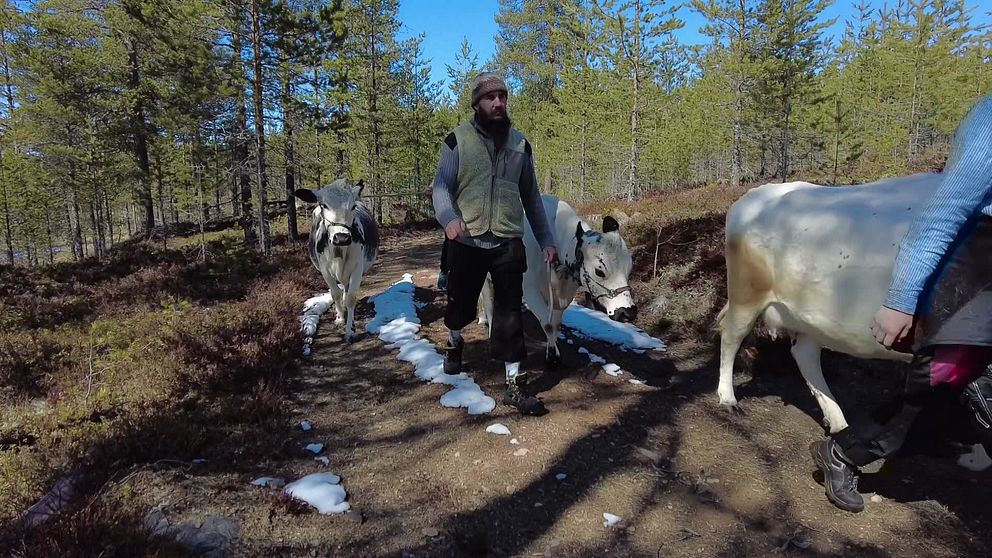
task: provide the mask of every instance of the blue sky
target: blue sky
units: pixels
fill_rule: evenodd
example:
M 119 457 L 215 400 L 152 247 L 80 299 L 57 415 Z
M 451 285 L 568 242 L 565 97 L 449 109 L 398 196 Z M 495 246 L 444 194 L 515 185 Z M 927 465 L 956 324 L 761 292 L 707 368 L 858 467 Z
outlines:
M 494 17 L 498 10 L 498 0 L 460 0 L 449 2 L 441 2 L 437 0 L 400 0 L 401 37 L 408 37 L 422 33 L 426 36 L 423 45 L 425 57 L 432 60 L 432 75 L 434 80 L 447 82 L 446 64 L 452 64 L 463 38 L 467 37 L 482 64 L 493 55 L 495 48 L 494 37 L 498 29 Z M 687 44 L 697 44 L 705 41 L 698 31 L 703 24 L 703 18 L 688 8 L 681 8 L 678 16 L 686 22 L 685 27 L 677 33 L 680 41 Z M 844 21 L 853 14 L 854 0 L 839 0 L 825 10 L 824 19 L 839 18 L 829 33 L 839 35 L 844 30 Z M 965 0 L 965 5 L 972 10 L 972 24 L 992 24 L 987 0 Z M 881 0 L 870 0 L 871 6 L 880 7 L 886 2 Z

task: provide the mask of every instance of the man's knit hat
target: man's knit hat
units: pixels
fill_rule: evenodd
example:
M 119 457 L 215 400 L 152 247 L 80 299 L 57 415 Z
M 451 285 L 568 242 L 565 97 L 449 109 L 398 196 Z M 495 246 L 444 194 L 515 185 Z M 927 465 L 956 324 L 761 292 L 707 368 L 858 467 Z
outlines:
M 481 98 L 495 91 L 499 91 L 508 92 L 507 85 L 502 77 L 492 72 L 481 72 L 473 79 L 471 84 L 472 92 L 472 100 L 471 104 L 473 107 L 477 105 Z

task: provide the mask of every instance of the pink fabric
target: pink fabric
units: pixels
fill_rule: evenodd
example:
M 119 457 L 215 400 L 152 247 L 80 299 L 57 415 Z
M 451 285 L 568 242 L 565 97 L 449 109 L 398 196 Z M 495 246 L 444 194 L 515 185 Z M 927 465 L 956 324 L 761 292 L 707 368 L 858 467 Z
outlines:
M 949 384 L 956 388 L 963 387 L 980 376 L 989 362 L 992 353 L 988 347 L 965 345 L 940 345 L 935 348 L 934 356 L 931 361 L 930 378 L 931 387 L 942 384 Z

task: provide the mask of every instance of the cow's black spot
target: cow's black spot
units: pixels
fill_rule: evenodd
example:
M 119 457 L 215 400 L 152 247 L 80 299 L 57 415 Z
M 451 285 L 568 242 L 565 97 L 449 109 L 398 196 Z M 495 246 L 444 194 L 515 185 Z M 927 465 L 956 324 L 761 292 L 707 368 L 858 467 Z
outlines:
M 325 229 L 319 236 L 317 240 L 316 247 L 316 252 L 321 253 L 325 250 L 328 244 L 329 240 L 329 233 Z

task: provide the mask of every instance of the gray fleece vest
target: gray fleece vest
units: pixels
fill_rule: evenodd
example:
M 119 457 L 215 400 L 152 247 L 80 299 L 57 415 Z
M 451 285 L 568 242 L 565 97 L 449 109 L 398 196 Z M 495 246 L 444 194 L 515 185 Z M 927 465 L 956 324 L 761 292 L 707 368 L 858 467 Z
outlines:
M 511 127 L 505 145 L 495 154 L 492 139 L 482 137 L 470 121 L 457 127 L 454 132 L 457 141 L 458 159 L 457 190 L 455 194 L 454 204 L 465 223 L 468 236 L 477 236 L 490 232 L 501 238 L 519 238 L 523 236 L 524 222 L 524 211 L 520 196 L 519 181 L 528 155 L 525 150 L 526 140 L 522 133 Z

